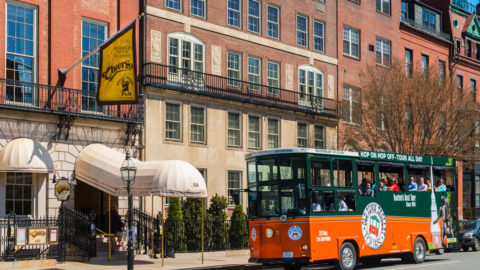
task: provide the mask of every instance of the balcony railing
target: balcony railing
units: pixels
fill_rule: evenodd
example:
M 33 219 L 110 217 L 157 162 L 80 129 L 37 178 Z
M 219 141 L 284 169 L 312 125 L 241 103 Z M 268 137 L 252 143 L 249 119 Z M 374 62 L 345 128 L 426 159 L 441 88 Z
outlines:
M 151 63 L 147 63 L 144 67 L 144 84 L 157 87 L 227 99 L 278 108 L 328 116 L 331 117 L 337 117 L 338 111 L 338 103 L 334 100 L 315 95 L 287 90 L 279 88 L 247 82 L 200 72 L 196 72 L 171 66 Z M 314 93 L 314 89 L 310 89 L 309 93 Z
M 471 13 L 475 13 L 476 11 L 476 7 L 475 5 L 471 3 L 466 0 L 453 0 L 452 3 L 453 5 L 458 7 L 462 9 Z
M 421 31 L 426 32 L 432 35 L 439 37 L 448 41 L 451 41 L 451 38 L 449 34 L 439 31 L 431 27 L 425 25 L 421 22 L 418 22 L 412 19 L 408 18 L 401 18 L 401 22 L 402 22 L 407 25 Z
M 125 122 L 143 122 L 138 110 L 140 105 L 134 104 L 99 106 L 91 107 L 93 97 L 82 96 L 82 90 L 66 88 L 37 84 L 5 79 L 0 79 L 0 108 L 2 108 L 58 114 L 64 114 L 76 116 L 114 121 Z

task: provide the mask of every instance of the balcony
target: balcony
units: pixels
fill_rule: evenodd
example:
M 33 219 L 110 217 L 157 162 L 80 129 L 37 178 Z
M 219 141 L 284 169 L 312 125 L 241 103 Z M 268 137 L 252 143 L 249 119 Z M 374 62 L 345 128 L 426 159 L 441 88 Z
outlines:
M 439 31 L 438 31 L 432 27 L 427 26 L 422 23 L 409 18 L 401 17 L 401 21 L 403 24 L 421 32 L 423 32 L 427 34 L 432 35 L 438 38 L 440 38 L 446 41 L 451 43 L 453 41 L 452 40 L 449 34 Z
M 99 106 L 92 107 L 91 104 L 95 104 L 95 97 L 90 97 L 82 96 L 82 90 L 58 87 L 17 81 L 5 79 L 0 79 L 0 108 L 45 113 L 49 113 L 59 115 L 67 115 L 113 121 L 121 122 L 138 123 L 144 122 L 139 113 L 140 105 L 134 104 Z
M 470 3 L 466 0 L 453 0 L 451 4 L 457 7 L 462 9 L 471 13 L 475 13 L 476 11 L 476 7 L 475 5 Z
M 144 72 L 143 81 L 144 85 L 190 93 L 243 102 L 276 108 L 297 111 L 337 118 L 338 113 L 338 104 L 336 100 L 325 98 L 320 96 L 297 92 L 228 78 L 199 72 L 192 71 L 171 66 L 151 63 L 144 64 Z M 310 89 L 309 93 L 314 93 L 313 89 Z

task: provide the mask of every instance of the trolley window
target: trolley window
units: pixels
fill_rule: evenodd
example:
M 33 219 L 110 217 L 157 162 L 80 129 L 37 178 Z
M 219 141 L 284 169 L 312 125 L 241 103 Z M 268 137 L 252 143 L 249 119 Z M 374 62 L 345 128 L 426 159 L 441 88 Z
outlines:
M 326 158 L 311 158 L 310 161 L 310 177 L 311 185 L 314 186 L 331 186 L 330 165 L 330 159 Z

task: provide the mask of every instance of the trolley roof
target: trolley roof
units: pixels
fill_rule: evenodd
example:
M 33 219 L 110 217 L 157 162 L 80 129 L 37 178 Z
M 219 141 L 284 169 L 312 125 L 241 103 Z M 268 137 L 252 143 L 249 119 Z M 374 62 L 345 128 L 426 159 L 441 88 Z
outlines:
M 359 152 L 355 152 L 308 148 L 280 148 L 278 149 L 265 150 L 246 154 L 245 159 L 250 159 L 256 157 L 271 155 L 288 154 L 297 154 L 301 153 L 306 154 L 313 154 L 337 156 L 355 157 L 364 160 L 391 162 L 428 165 L 440 166 L 455 167 L 455 161 L 453 158 L 443 157 L 426 156 L 384 152 L 360 150 Z

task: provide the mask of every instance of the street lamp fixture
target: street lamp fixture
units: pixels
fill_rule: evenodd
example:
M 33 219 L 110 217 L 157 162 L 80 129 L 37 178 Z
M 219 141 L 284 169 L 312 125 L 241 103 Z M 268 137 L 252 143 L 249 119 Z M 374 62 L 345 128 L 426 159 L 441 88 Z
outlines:
M 133 235 L 132 228 L 132 199 L 130 193 L 130 187 L 135 181 L 136 171 L 137 169 L 133 161 L 130 157 L 129 153 L 127 150 L 125 159 L 120 170 L 122 179 L 127 186 L 128 206 L 128 232 L 127 234 L 128 238 L 128 242 L 127 246 L 128 250 L 127 256 L 128 270 L 133 270 L 134 257 L 133 250 L 133 246 L 132 239 Z

